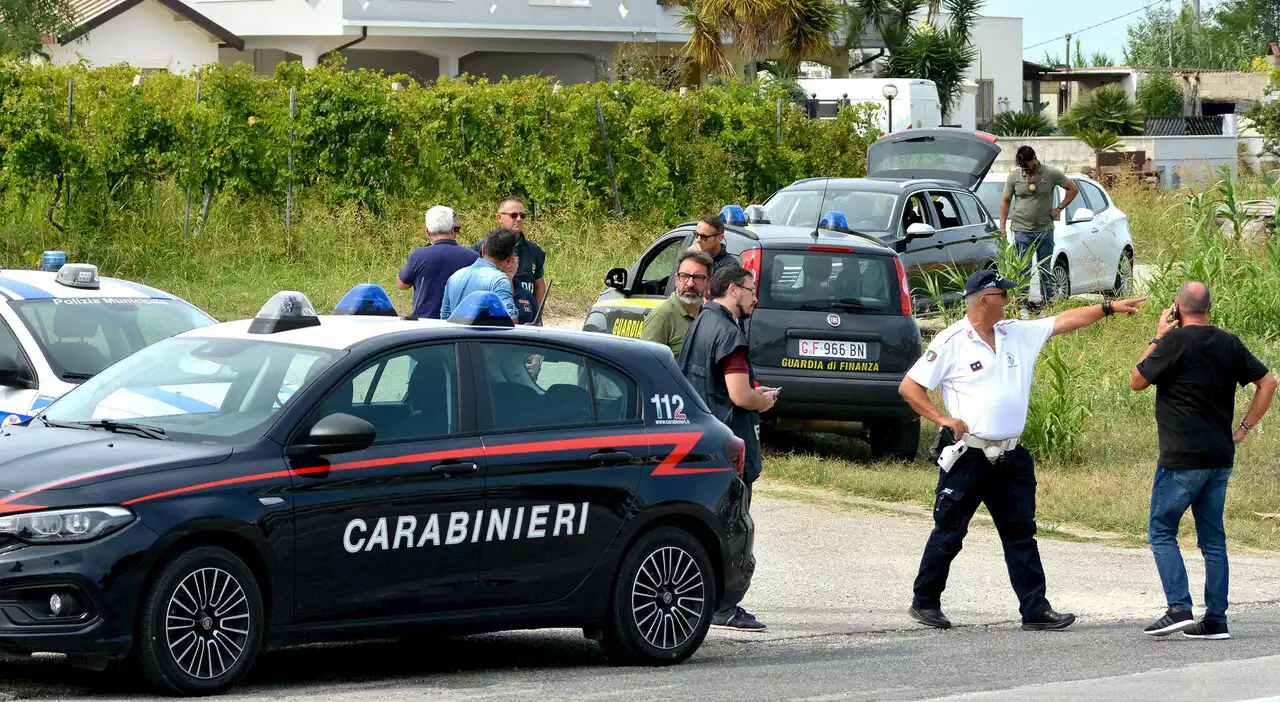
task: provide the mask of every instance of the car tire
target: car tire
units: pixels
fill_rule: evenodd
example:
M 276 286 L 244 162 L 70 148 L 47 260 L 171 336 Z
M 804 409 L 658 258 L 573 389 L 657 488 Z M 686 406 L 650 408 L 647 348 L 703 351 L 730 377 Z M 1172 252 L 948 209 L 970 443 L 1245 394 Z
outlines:
M 1132 295 L 1135 283 L 1133 253 L 1126 248 L 1122 253 L 1118 266 L 1112 290 L 1106 296 L 1118 299 L 1124 298 Z
M 252 573 L 242 560 L 227 550 L 203 545 L 184 552 L 167 563 L 146 589 L 139 612 L 137 658 L 144 680 L 163 693 L 184 696 L 217 694 L 237 684 L 253 665 L 263 640 L 264 610 L 260 590 Z
M 914 461 L 918 454 L 921 432 L 921 425 L 919 420 L 901 424 L 885 424 L 872 426 L 869 439 L 873 458 L 879 460 L 883 459 L 909 461 Z
M 1051 301 L 1058 300 L 1067 300 L 1071 295 L 1071 286 L 1069 274 L 1070 270 L 1068 262 L 1064 256 L 1060 256 L 1054 264 L 1052 270 L 1052 274 L 1054 279 L 1050 287 Z
M 706 637 L 716 604 L 717 582 L 711 563 L 701 543 L 686 531 L 672 527 L 660 527 L 642 535 L 625 555 L 620 565 L 605 624 L 602 643 L 611 664 L 661 666 L 682 663 L 695 652 Z

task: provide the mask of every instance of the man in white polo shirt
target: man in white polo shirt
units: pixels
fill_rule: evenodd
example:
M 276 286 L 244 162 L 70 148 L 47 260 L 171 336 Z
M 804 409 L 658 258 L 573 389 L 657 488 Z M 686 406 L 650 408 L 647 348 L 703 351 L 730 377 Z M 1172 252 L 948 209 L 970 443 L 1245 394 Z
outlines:
M 917 413 L 940 427 L 942 444 L 963 451 L 949 467 L 944 456 L 936 490 L 934 513 L 935 526 L 928 539 L 916 581 L 910 615 L 920 623 L 946 630 L 952 625 L 940 608 L 951 562 L 959 552 L 971 518 L 980 504 L 985 502 L 1001 538 L 1010 579 L 1019 600 L 1024 631 L 1065 629 L 1075 622 L 1074 614 L 1054 612 L 1045 596 L 1045 577 L 1036 541 L 1034 464 L 1031 455 L 1017 440 L 1025 425 L 1035 361 L 1051 336 L 1075 331 L 1114 313 L 1135 314 L 1144 298 L 1115 301 L 1066 311 L 1056 316 L 1029 321 L 1003 320 L 1013 282 L 985 269 L 972 275 L 965 285 L 966 316 L 936 336 L 899 386 L 900 393 Z M 933 406 L 927 392 L 941 385 L 945 412 Z

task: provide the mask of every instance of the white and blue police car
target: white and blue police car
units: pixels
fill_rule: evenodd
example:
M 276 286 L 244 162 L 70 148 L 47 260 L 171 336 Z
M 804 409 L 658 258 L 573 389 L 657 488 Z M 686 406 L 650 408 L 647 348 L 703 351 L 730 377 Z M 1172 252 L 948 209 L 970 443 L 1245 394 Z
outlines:
M 165 292 L 135 282 L 100 276 L 95 265 L 67 262 L 64 251 L 44 252 L 41 271 L 0 269 L 0 427 L 25 422 L 67 391 L 136 351 L 175 334 L 216 323 L 213 318 L 191 304 Z M 159 402 L 191 402 L 185 398 L 155 397 Z

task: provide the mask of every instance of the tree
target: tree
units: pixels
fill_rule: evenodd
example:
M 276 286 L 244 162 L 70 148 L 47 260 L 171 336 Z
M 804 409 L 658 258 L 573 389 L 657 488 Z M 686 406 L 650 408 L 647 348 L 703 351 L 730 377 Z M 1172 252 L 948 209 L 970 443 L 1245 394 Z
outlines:
M 1129 99 L 1124 89 L 1119 84 L 1107 84 L 1099 87 L 1085 94 L 1074 104 L 1069 107 L 1059 118 L 1059 126 L 1066 132 L 1072 134 L 1088 131 L 1108 131 L 1120 135 L 1128 135 L 1140 133 L 1144 122 L 1142 112 L 1134 102 Z
M 1078 38 L 1075 45 L 1074 56 L 1072 60 L 1072 68 L 1084 68 L 1088 65 L 1084 56 L 1081 43 Z
M 1109 130 L 1096 131 L 1088 130 L 1077 132 L 1074 136 L 1086 145 L 1096 154 L 1106 151 L 1118 151 L 1124 147 L 1117 136 Z
M 942 106 L 943 123 L 949 122 L 952 109 L 957 106 L 962 95 L 966 73 L 977 57 L 977 49 L 972 43 L 972 31 L 977 13 L 982 6 L 982 0 L 943 0 L 942 5 L 947 15 L 947 21 L 913 20 L 924 6 L 926 0 L 893 0 L 897 22 L 886 28 L 884 39 L 890 53 L 880 72 L 880 77 L 925 79 L 935 83 Z
M 1167 71 L 1157 71 L 1148 75 L 1137 88 L 1136 94 L 1138 106 L 1147 117 L 1179 117 L 1183 115 L 1185 97 L 1177 78 Z
M 1263 151 L 1276 156 L 1280 156 L 1280 101 L 1273 101 L 1268 103 L 1257 102 L 1247 114 L 1247 118 L 1264 138 Z
M 1268 54 L 1270 43 L 1280 40 L 1280 4 L 1273 0 L 1227 0 L 1211 11 L 1211 20 L 1219 31 L 1239 43 L 1244 51 L 1253 56 L 1264 56 Z
M 1105 52 L 1092 52 L 1090 59 L 1091 65 L 1094 67 L 1110 67 L 1115 65 L 1113 59 Z
M 825 55 L 831 51 L 833 39 L 840 28 L 841 11 L 833 0 L 686 0 L 680 3 L 685 8 L 679 23 L 692 34 L 685 45 L 685 56 L 694 63 L 715 74 L 728 75 L 736 72 L 721 39 L 728 36 L 747 59 L 756 61 L 776 54 L 794 72 L 805 58 Z
M 65 35 L 75 26 L 76 12 L 70 0 L 0 0 L 0 55 L 24 59 L 37 53 L 41 48 L 41 37 Z
M 1129 65 L 1213 69 L 1237 69 L 1241 62 L 1253 58 L 1256 49 L 1254 42 L 1239 34 L 1241 30 L 1223 26 L 1217 13 L 1211 12 L 1198 20 L 1190 8 L 1183 8 L 1178 14 L 1166 8 L 1149 8 L 1139 20 L 1128 28 L 1128 43 L 1124 51 L 1125 62 Z M 1256 0 L 1236 0 L 1240 2 L 1252 2 Z

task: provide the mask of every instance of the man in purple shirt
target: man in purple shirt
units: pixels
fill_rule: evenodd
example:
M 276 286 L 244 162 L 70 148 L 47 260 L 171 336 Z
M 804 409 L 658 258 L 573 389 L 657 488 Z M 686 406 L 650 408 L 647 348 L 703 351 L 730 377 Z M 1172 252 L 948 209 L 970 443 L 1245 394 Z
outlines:
M 398 274 L 397 286 L 400 290 L 414 288 L 413 318 L 440 318 L 443 295 L 446 282 L 453 273 L 469 266 L 479 258 L 479 254 L 469 248 L 457 244 L 456 235 L 460 230 L 455 213 L 450 207 L 436 206 L 426 211 L 425 222 L 430 245 L 417 248 L 411 252 L 405 265 Z

